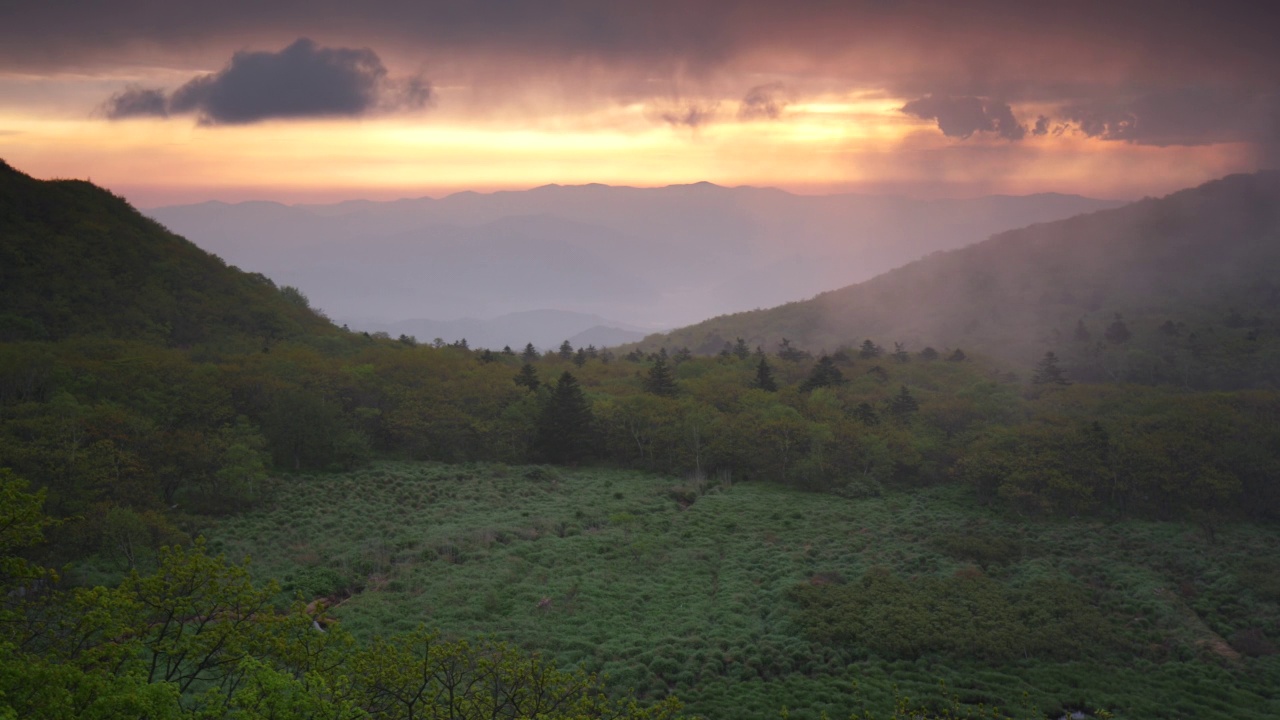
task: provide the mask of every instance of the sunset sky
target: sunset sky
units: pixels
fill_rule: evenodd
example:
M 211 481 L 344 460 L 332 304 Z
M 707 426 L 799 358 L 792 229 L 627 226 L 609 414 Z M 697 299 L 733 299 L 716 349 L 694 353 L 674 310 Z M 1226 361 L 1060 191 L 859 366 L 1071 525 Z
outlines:
M 779 187 L 801 193 L 848 191 L 951 197 L 1054 191 L 1118 198 L 1160 194 L 1233 172 L 1278 166 L 1280 157 L 1280 53 L 1266 3 L 1132 0 L 1070 2 L 855 0 L 643 0 L 364 0 L 226 0 L 200 3 L 152 0 L 0 0 L 0 158 L 36 177 L 88 178 L 143 206 L 207 200 L 275 199 L 288 202 L 401 197 L 589 182 L 649 186 L 699 181 Z

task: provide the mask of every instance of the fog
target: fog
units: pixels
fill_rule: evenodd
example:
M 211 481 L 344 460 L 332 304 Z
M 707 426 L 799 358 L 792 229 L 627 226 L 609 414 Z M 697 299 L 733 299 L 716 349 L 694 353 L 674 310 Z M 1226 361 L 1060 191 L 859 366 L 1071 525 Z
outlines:
M 637 333 L 677 327 L 722 314 L 773 306 L 859 282 L 930 253 L 972 244 L 1000 231 L 1114 206 L 1112 202 L 1067 195 L 993 196 L 962 200 L 931 200 L 863 195 L 800 196 L 773 189 L 698 184 L 649 189 L 602 186 L 547 186 L 521 192 L 473 193 L 385 202 L 354 201 L 324 205 L 287 205 L 265 202 L 157 207 L 148 213 L 174 231 L 235 265 L 300 289 L 334 320 L 356 329 L 396 331 L 453 341 L 471 335 L 496 346 L 521 344 L 549 334 L 567 337 L 600 325 Z M 511 320 L 505 315 L 537 309 L 558 311 Z

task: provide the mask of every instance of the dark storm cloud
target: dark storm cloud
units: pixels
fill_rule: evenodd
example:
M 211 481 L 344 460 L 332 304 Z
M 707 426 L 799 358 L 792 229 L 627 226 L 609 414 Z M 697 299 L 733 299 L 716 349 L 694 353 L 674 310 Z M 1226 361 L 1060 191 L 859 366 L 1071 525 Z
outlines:
M 120 92 L 112 96 L 104 103 L 103 110 L 106 116 L 111 119 L 120 119 L 138 117 L 168 117 L 168 105 L 164 90 L 156 88 L 146 88 L 135 85 L 130 85 Z
M 278 52 L 237 52 L 223 70 L 191 79 L 166 98 L 162 90 L 130 87 L 106 101 L 106 115 L 113 119 L 195 113 L 202 125 L 245 124 L 275 118 L 348 117 L 362 116 L 377 110 L 418 109 L 428 105 L 434 96 L 430 83 L 419 77 L 392 82 L 378 55 L 369 49 L 325 48 L 304 37 Z
M 1275 119 L 1280 116 L 1280 93 L 1202 88 L 1187 88 L 1143 94 L 1131 99 L 1095 100 L 1071 104 L 1063 109 L 1064 118 L 1072 123 L 1077 130 L 1091 137 L 1155 146 L 1198 145 L 1225 142 L 1276 142 Z
M 218 73 L 195 78 L 175 91 L 170 100 L 170 109 L 176 113 L 198 112 L 202 124 L 244 124 L 271 118 L 288 118 L 362 115 L 377 106 L 379 88 L 387 72 L 377 55 L 369 49 L 322 48 L 304 37 L 279 52 L 237 52 L 226 67 Z
M 978 97 L 956 97 L 936 95 L 929 95 L 907 103 L 900 110 L 904 113 L 921 119 L 936 120 L 942 133 L 949 137 L 966 139 L 977 133 L 992 133 L 1009 140 L 1021 140 L 1026 136 L 1027 128 L 1016 120 L 1008 104 Z
M 777 119 L 781 114 L 787 103 L 784 86 L 780 83 L 771 83 L 751 88 L 745 96 L 740 105 L 738 117 L 744 120 L 769 119 Z

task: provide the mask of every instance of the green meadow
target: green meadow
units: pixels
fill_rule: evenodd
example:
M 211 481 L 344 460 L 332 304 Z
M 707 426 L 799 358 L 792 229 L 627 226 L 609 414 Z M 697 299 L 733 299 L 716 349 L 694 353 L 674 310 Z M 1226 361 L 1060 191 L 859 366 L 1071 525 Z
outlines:
M 1103 711 L 1117 718 L 1280 718 L 1280 658 L 1268 642 L 1280 625 L 1280 530 L 1260 524 L 1225 524 L 1211 538 L 1194 524 L 1066 517 L 1026 518 L 977 503 L 969 489 L 945 485 L 857 498 L 807 492 L 770 483 L 735 483 L 727 477 L 702 481 L 598 468 L 380 462 L 352 473 L 287 476 L 267 504 L 207 527 L 210 548 L 236 560 L 251 555 L 254 574 L 282 582 L 281 601 L 326 599 L 332 616 L 358 636 L 388 635 L 424 625 L 456 638 L 491 637 L 609 676 L 610 686 L 654 700 L 675 693 L 692 714 L 720 720 L 886 713 L 904 699 L 954 716 L 1040 718 Z

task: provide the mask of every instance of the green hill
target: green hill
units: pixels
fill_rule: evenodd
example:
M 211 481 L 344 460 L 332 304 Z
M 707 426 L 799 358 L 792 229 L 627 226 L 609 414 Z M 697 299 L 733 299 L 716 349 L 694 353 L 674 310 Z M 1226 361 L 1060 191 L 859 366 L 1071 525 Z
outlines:
M 871 280 L 780 307 L 720 317 L 644 341 L 645 348 L 686 346 L 701 352 L 716 352 L 739 336 L 770 351 L 784 336 L 797 346 L 818 350 L 856 344 L 868 336 L 885 345 L 900 341 L 910 349 L 964 347 L 1025 368 L 1050 349 L 1067 359 L 1076 378 L 1180 384 L 1196 387 L 1274 387 L 1280 378 L 1280 172 L 1266 172 L 1252 175 L 1235 175 L 1159 199 L 1147 199 L 1119 208 L 1007 232 L 960 250 L 937 253 Z
M 278 289 L 264 276 L 239 271 L 140 214 L 120 198 L 85 181 L 38 181 L 0 161 L 0 341 L 59 339 L 75 336 L 97 336 L 150 341 L 176 347 L 209 344 L 240 346 L 263 345 L 290 335 L 333 331 L 329 321 L 307 307 L 305 297 L 295 291 Z

